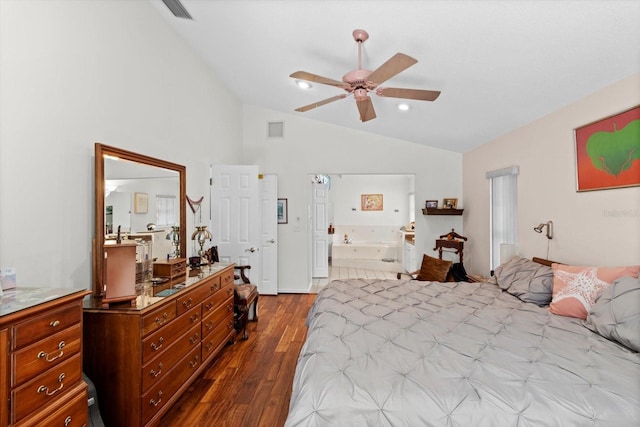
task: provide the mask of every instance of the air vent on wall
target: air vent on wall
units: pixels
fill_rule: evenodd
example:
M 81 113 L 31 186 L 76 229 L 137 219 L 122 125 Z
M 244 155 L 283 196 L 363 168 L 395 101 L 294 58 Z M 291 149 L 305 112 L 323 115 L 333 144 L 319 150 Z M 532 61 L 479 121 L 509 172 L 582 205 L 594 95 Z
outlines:
M 268 122 L 268 137 L 271 138 L 283 138 L 284 122 L 280 121 L 281 122 Z
M 187 19 L 193 19 L 189 13 L 186 9 L 181 3 L 180 0 L 162 0 L 166 6 L 170 9 L 174 16 Z

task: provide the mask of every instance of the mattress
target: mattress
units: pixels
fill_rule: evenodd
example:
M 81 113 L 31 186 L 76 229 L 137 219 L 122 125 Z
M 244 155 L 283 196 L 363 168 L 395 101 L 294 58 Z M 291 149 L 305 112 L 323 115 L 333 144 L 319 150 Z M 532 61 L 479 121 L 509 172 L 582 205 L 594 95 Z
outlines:
M 490 283 L 448 283 L 395 280 L 350 279 L 333 281 L 320 291 L 307 317 L 308 334 L 298 359 L 286 426 L 623 426 L 640 425 L 640 355 L 587 329 L 580 320 L 551 314 L 543 307 L 523 302 Z

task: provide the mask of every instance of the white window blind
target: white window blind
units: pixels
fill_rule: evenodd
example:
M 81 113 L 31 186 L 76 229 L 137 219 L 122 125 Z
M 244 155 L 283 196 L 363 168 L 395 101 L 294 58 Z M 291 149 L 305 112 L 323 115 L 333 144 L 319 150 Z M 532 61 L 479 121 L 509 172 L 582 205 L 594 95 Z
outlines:
M 519 172 L 519 166 L 510 167 L 486 173 L 486 178 L 490 180 L 491 236 L 491 240 L 490 269 L 493 271 L 500 263 L 501 246 L 510 245 L 513 249 L 517 244 L 517 176 Z
M 163 227 L 176 225 L 176 196 L 160 195 L 156 195 L 156 212 L 157 210 L 156 226 Z

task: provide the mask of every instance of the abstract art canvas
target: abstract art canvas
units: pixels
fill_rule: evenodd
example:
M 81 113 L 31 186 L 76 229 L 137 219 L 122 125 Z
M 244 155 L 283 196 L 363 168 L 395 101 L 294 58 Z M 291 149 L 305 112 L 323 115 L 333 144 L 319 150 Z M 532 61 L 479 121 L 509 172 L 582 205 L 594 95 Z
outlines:
M 577 191 L 587 191 L 636 186 L 640 185 L 640 105 L 633 108 L 575 129 L 577 187 Z

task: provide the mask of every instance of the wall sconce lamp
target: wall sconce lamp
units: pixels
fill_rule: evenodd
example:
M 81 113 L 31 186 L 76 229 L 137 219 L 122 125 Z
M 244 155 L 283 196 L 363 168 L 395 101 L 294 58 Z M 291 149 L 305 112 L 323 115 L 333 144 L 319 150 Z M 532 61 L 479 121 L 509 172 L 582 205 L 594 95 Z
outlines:
M 553 222 L 551 221 L 546 222 L 548 223 L 541 223 L 536 227 L 534 227 L 534 231 L 538 233 L 542 233 L 542 232 L 545 227 L 547 228 L 546 232 L 546 236 L 549 240 L 553 238 Z

